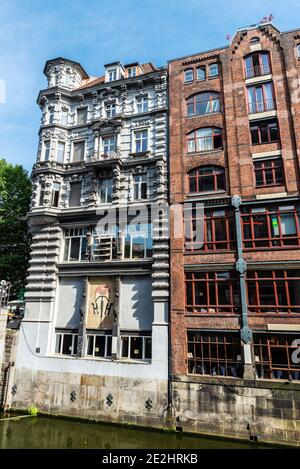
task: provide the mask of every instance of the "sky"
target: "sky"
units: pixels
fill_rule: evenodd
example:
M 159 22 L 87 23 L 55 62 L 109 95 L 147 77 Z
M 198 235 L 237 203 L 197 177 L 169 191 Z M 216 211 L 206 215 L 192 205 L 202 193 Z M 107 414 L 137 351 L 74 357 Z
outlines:
M 118 60 L 123 63 L 152 61 L 157 66 L 165 65 L 168 60 L 226 45 L 228 34 L 234 35 L 236 29 L 259 22 L 265 15 L 273 14 L 275 26 L 283 32 L 300 26 L 300 2 L 296 0 L 253 0 L 246 2 L 238 0 L 81 0 L 0 0 L 0 159 L 4 158 L 12 164 L 22 164 L 29 172 L 36 158 L 41 113 L 36 101 L 39 90 L 46 88 L 46 77 L 42 74 L 46 60 L 61 56 L 80 62 L 90 76 L 99 76 L 103 74 L 103 64 Z

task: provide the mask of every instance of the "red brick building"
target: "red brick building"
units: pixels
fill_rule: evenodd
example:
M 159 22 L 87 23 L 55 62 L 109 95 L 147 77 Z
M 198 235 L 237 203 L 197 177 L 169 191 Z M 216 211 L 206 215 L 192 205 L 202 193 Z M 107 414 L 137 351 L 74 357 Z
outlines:
M 238 30 L 229 46 L 169 61 L 170 149 L 170 190 L 171 204 L 192 204 L 185 214 L 185 221 L 199 236 L 202 216 L 196 213 L 197 203 L 204 203 L 204 243 L 171 234 L 171 321 L 172 373 L 174 382 L 183 380 L 193 383 L 200 377 L 207 380 L 211 377 L 237 378 L 283 380 L 291 382 L 300 381 L 300 366 L 297 362 L 297 338 L 300 346 L 300 207 L 299 203 L 300 113 L 300 30 L 281 33 L 270 23 Z

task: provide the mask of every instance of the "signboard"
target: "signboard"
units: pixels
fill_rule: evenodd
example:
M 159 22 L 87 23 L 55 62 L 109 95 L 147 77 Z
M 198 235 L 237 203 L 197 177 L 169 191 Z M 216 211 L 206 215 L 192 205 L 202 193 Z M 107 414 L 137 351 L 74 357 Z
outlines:
M 88 297 L 88 303 L 86 325 L 86 329 L 99 329 L 112 328 L 113 324 L 113 312 L 115 296 L 115 279 L 108 277 L 95 277 L 93 278 L 89 278 Z

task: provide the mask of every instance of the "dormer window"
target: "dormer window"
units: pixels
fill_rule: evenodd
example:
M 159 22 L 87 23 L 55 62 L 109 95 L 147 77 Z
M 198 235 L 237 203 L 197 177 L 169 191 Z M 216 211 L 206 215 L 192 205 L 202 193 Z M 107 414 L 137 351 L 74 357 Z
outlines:
M 130 78 L 136 77 L 137 75 L 136 67 L 130 67 L 129 69 L 128 67 L 127 73 L 127 77 Z
M 108 81 L 113 82 L 111 81 L 116 81 L 117 79 L 117 69 L 112 69 L 114 70 L 109 70 L 108 73 Z

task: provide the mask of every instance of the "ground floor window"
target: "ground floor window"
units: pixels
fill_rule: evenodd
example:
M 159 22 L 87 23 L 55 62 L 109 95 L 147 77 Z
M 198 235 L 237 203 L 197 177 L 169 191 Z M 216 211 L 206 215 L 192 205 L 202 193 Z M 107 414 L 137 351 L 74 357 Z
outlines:
M 135 333 L 123 332 L 125 333 L 121 333 L 121 357 L 130 359 L 139 360 L 150 360 L 152 356 L 152 343 L 151 332 Z
M 65 355 L 69 355 L 73 356 L 77 354 L 78 333 L 77 329 L 76 331 L 68 330 L 60 330 L 56 332 L 55 354 Z
M 254 336 L 254 348 L 255 362 L 257 377 L 261 379 L 273 379 L 296 380 L 300 380 L 300 355 L 299 351 L 300 343 L 300 334 L 272 334 L 256 333 Z
M 86 355 L 89 356 L 96 357 L 109 358 L 111 357 L 112 343 L 112 331 L 88 331 L 87 334 Z
M 188 351 L 188 373 L 202 375 L 217 376 L 242 377 L 241 342 L 239 333 L 214 333 L 199 331 L 187 331 Z

